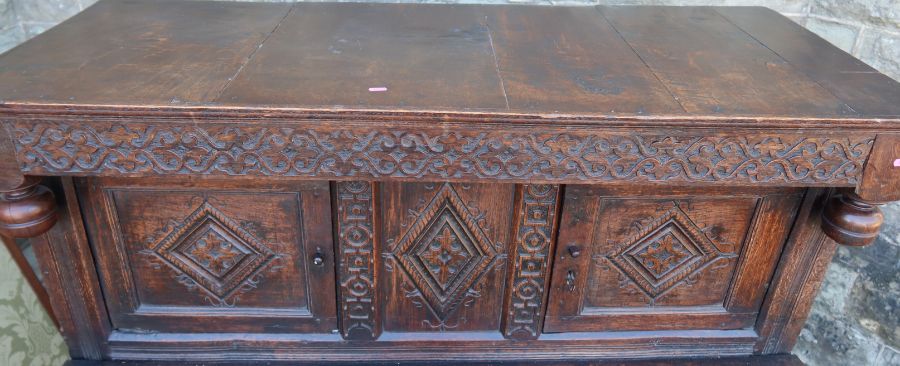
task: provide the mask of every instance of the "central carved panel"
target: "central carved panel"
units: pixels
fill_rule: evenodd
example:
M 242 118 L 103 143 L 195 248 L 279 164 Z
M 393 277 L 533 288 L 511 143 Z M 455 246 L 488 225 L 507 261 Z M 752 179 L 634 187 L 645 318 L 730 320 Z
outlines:
M 454 311 L 467 294 L 477 283 L 497 255 L 495 250 L 486 236 L 451 185 L 445 184 L 418 216 L 417 220 L 394 249 L 393 255 L 410 278 L 434 315 L 443 322 Z
M 264 269 L 276 256 L 271 250 L 232 220 L 208 203 L 204 202 L 201 206 L 155 246 L 152 252 L 180 274 L 183 279 L 199 286 L 214 296 L 218 303 L 227 303 L 227 298 L 253 279 L 255 275 Z
M 636 285 L 650 298 L 655 299 L 681 283 L 685 279 L 701 270 L 708 264 L 722 257 L 731 257 L 722 254 L 704 233 L 676 204 L 663 215 L 653 220 L 625 243 L 622 247 L 607 258 L 628 280 Z

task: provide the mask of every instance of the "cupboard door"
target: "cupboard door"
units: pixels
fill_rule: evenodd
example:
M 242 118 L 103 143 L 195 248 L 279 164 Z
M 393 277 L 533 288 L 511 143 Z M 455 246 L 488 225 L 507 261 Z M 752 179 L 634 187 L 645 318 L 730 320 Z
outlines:
M 670 192 L 661 189 L 637 188 L 628 189 L 568 186 L 565 194 L 544 332 L 627 330 L 724 329 L 748 328 L 753 325 L 782 246 L 786 239 L 800 195 L 798 190 L 764 192 L 712 189 L 674 189 Z
M 113 326 L 118 329 L 160 332 L 329 332 L 336 328 L 333 255 L 328 183 L 279 183 L 215 182 L 168 178 L 151 180 L 107 179 L 81 179 L 78 183 L 88 228 Z

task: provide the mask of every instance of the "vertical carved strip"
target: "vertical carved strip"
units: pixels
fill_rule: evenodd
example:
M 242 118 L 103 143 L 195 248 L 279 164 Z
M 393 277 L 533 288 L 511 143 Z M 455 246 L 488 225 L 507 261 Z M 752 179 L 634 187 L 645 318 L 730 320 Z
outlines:
M 373 209 L 373 183 L 358 181 L 336 183 L 336 192 L 338 251 L 339 259 L 338 268 L 340 283 L 341 330 L 345 339 L 356 340 L 369 340 L 376 339 L 380 332 L 377 313 L 376 294 L 376 271 L 375 262 L 376 258 Z
M 518 214 L 515 242 L 515 257 L 512 263 L 511 285 L 504 318 L 504 334 L 507 338 L 524 339 L 536 339 L 541 329 L 545 308 L 545 291 L 550 268 L 550 261 L 553 251 L 553 234 L 555 226 L 559 192 L 559 185 L 524 185 L 520 191 Z

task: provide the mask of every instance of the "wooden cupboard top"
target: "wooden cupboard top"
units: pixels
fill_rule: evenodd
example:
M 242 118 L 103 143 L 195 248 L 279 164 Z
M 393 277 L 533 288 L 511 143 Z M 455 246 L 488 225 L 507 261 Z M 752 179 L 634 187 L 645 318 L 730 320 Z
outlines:
M 835 120 L 865 120 L 860 128 L 899 129 L 900 123 L 900 85 L 770 9 L 750 7 L 560 7 L 336 3 L 259 4 L 239 3 L 124 0 L 102 2 L 0 57 L 0 105 L 8 113 L 59 108 L 69 111 L 106 110 L 287 110 L 446 113 L 598 118 L 635 117 L 711 118 L 725 122 L 736 117 L 743 127 L 758 119 L 795 121 L 784 126 L 803 125 L 808 118 L 839 124 Z
M 338 3 L 266 4 L 186 1 L 106 0 L 0 57 L 0 151 L 7 163 L 0 163 L 0 187 L 14 188 L 24 181 L 23 175 L 136 176 L 181 175 L 346 179 L 584 183 L 653 183 L 791 186 L 859 186 L 870 153 L 890 159 L 893 151 L 872 153 L 877 138 L 887 142 L 900 132 L 900 85 L 785 18 L 766 8 L 710 7 L 568 7 Z M 867 176 L 890 178 L 864 187 L 864 196 L 886 197 L 898 194 L 892 181 L 897 169 L 878 162 L 879 172 Z

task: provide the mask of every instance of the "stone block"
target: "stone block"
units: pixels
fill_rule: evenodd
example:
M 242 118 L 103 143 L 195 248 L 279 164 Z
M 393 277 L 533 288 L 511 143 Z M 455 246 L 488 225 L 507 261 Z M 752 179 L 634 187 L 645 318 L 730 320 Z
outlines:
M 886 220 L 882 228 L 881 237 L 884 240 L 896 246 L 900 247 L 900 202 L 893 202 L 882 206 L 882 210 L 885 216 Z
M 865 30 L 859 41 L 858 53 L 857 57 L 878 70 L 890 76 L 896 80 L 900 80 L 900 33 L 896 34 L 871 30 Z M 900 3 L 897 7 L 900 8 Z
M 836 19 L 848 20 L 863 24 L 885 27 L 900 31 L 900 3 L 896 0 L 811 0 L 810 13 L 814 15 L 822 15 Z
M 14 47 L 19 44 L 25 40 L 25 35 L 23 29 L 17 25 L 13 24 L 14 25 L 9 26 L 4 29 L 0 29 L 0 54 Z
M 717 1 L 713 0 L 599 0 L 599 4 L 614 5 L 668 5 L 689 6 L 693 5 L 700 6 L 707 6 L 711 5 L 720 6 L 762 6 L 770 8 L 783 13 L 795 14 L 806 13 L 808 1 L 800 0 L 721 0 Z
M 826 280 L 827 286 L 823 286 L 815 300 L 814 306 L 818 309 L 831 309 L 836 313 L 844 312 L 846 305 L 846 301 L 850 295 L 858 276 L 853 270 L 841 265 L 830 265 L 826 275 Z
M 81 9 L 81 5 L 78 0 L 13 0 L 15 8 L 19 21 L 24 22 L 58 23 L 78 13 Z
M 30 39 L 51 28 L 57 24 L 52 22 L 24 22 L 22 25 L 24 29 L 25 33 L 26 39 Z
M 880 354 L 876 360 L 875 366 L 900 366 L 900 351 L 897 350 L 890 347 L 885 347 Z
M 99 0 L 78 0 L 79 3 L 82 9 L 85 9 L 90 6 L 97 2 Z
M 797 16 L 788 16 L 789 19 L 800 25 L 805 27 L 809 17 L 804 15 L 799 15 Z
M 13 5 L 13 0 L 0 0 L 0 29 L 6 29 L 16 25 L 17 21 L 14 10 Z
M 812 17 L 810 17 L 805 24 L 806 28 L 848 53 L 851 53 L 859 33 L 859 28 L 855 26 Z
M 848 298 L 844 301 L 847 306 L 846 311 L 848 317 L 873 340 L 879 340 L 885 344 L 900 348 L 900 320 L 897 315 L 900 311 L 900 281 L 896 277 L 897 270 L 883 269 L 878 277 L 871 277 L 863 274 L 856 282 L 850 293 Z
M 884 346 L 869 336 L 859 331 L 839 315 L 835 316 L 829 310 L 815 309 L 811 314 L 798 340 L 794 353 L 804 362 L 809 365 L 873 365 Z

